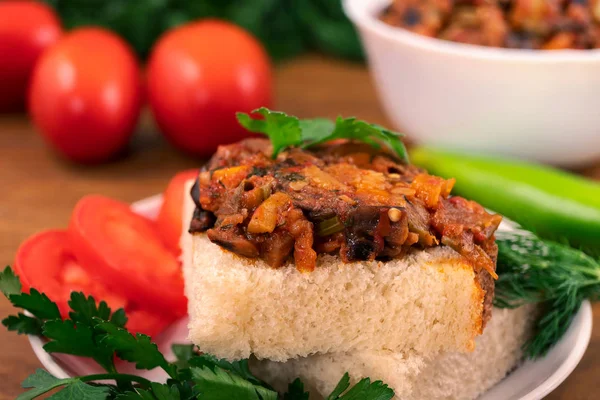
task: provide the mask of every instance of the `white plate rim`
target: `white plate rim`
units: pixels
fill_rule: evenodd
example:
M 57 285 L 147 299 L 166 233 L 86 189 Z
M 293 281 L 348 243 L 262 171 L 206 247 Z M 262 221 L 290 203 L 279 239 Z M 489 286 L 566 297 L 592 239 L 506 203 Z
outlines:
M 575 345 L 561 364 L 554 372 L 534 389 L 519 398 L 518 400 L 537 400 L 541 399 L 550 393 L 560 385 L 572 373 L 583 357 L 591 339 L 593 317 L 591 304 L 589 300 L 585 300 L 580 308 L 567 332 L 564 337 L 574 330 L 576 331 Z M 36 356 L 47 371 L 56 377 L 62 379 L 71 377 L 71 375 L 60 365 L 58 361 L 43 349 L 44 342 L 42 338 L 37 336 L 28 335 L 29 342 Z M 156 213 L 162 202 L 162 195 L 158 194 L 143 199 L 133 203 L 131 207 L 138 212 L 152 217 Z M 543 357 L 535 362 L 543 362 Z

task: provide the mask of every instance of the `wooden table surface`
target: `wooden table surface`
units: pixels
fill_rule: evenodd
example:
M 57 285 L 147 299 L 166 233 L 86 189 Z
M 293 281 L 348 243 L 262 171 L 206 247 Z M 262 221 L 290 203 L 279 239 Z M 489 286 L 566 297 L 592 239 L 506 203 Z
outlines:
M 101 166 L 87 167 L 69 164 L 50 152 L 24 116 L 0 116 L 0 263 L 10 264 L 20 242 L 33 233 L 46 228 L 65 227 L 72 209 L 78 199 L 87 193 L 99 193 L 130 202 L 162 191 L 170 176 L 182 169 L 200 166 L 202 160 L 196 160 L 182 155 L 165 143 L 155 130 L 148 115 L 144 116 L 127 154 L 118 160 Z M 387 121 L 378 102 L 366 68 L 362 65 L 315 56 L 307 56 L 279 66 L 276 72 L 276 108 L 303 117 L 351 115 L 385 125 Z M 41 366 L 25 338 L 0 328 L 0 399 L 14 399 L 21 391 L 19 384 L 28 375 Z M 575 372 L 547 398 L 576 400 L 600 398 L 600 303 L 594 306 L 594 330 L 589 348 Z M 580 172 L 600 180 L 600 163 Z M 2 295 L 0 301 L 0 318 L 13 311 Z

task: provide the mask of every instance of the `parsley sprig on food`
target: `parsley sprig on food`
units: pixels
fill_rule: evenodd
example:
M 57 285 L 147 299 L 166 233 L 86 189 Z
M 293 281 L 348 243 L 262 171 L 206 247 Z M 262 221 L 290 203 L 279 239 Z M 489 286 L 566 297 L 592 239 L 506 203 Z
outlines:
M 237 113 L 238 122 L 249 131 L 267 135 L 271 141 L 273 148 L 273 158 L 286 149 L 292 147 L 299 147 L 306 148 L 337 139 L 351 139 L 366 143 L 376 148 L 385 146 L 404 162 L 408 163 L 408 155 L 404 145 L 400 139 L 403 135 L 388 130 L 378 125 L 359 120 L 353 117 L 347 118 L 338 117 L 335 122 L 325 118 L 309 119 L 299 119 L 281 112 L 273 111 L 263 107 L 252 112 L 262 117 L 256 118 L 246 113 Z
M 307 400 L 308 396 L 301 381 L 297 379 L 289 385 L 289 391 L 281 397 L 273 388 L 252 374 L 247 360 L 232 362 L 199 352 L 191 345 L 174 345 L 172 351 L 178 359 L 169 362 L 148 335 L 139 334 L 132 335 L 125 328 L 128 319 L 122 308 L 113 312 L 103 300 L 98 303 L 93 298 L 73 291 L 69 304 L 71 311 L 68 319 L 62 320 L 56 304 L 45 295 L 33 289 L 28 293 L 22 293 L 20 281 L 9 266 L 0 275 L 0 289 L 14 306 L 27 312 L 5 318 L 2 322 L 8 329 L 23 334 L 42 335 L 48 340 L 44 347 L 47 352 L 69 354 L 93 359 L 106 373 L 61 379 L 55 377 L 45 370 L 39 369 L 22 383 L 22 387 L 29 390 L 20 395 L 16 400 L 30 400 L 56 390 L 49 398 L 53 400 L 79 399 L 92 400 L 190 400 L 194 399 L 207 400 L 231 399 L 248 400 Z M 371 382 L 367 377 L 350 388 L 350 378 L 346 373 L 328 399 L 335 400 L 357 399 L 372 400 L 390 400 L 395 392 L 380 381 Z M 115 358 L 134 363 L 138 370 L 162 369 L 169 377 L 166 383 L 152 382 L 142 376 L 120 373 Z

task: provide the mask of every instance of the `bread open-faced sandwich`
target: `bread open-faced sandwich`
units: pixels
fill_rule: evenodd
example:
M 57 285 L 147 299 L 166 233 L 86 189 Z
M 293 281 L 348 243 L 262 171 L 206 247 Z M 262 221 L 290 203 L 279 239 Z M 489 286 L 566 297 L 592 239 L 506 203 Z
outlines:
M 401 399 L 474 399 L 502 379 L 523 358 L 523 345 L 531 335 L 535 313 L 532 307 L 498 310 L 492 318 L 497 250 L 494 234 L 502 219 L 474 202 L 450 194 L 454 181 L 433 176 L 407 162 L 393 138 L 381 136 L 371 143 L 360 131 L 383 128 L 351 119 L 348 136 L 353 140 L 320 141 L 313 146 L 283 145 L 274 127 L 295 126 L 284 114 L 264 112 L 265 120 L 246 120 L 246 128 L 268 134 L 271 140 L 251 139 L 221 147 L 200 172 L 197 181 L 188 183 L 184 208 L 184 231 L 181 244 L 190 320 L 190 338 L 201 350 L 230 360 L 251 357 L 252 370 L 282 392 L 292 379 L 299 376 L 313 395 L 324 396 L 333 390 L 341 373 L 348 372 L 354 382 L 366 377 L 385 381 Z M 299 130 L 320 124 L 315 120 L 300 122 Z M 336 136 L 346 120 L 337 120 L 332 137 Z
M 502 218 L 487 212 L 479 205 L 459 197 L 450 197 L 453 181 L 432 176 L 400 159 L 397 154 L 353 141 L 315 146 L 311 149 L 291 148 L 273 157 L 273 145 L 267 139 L 251 139 L 231 145 L 222 146 L 202 170 L 192 192 L 195 206 L 191 223 L 191 257 L 185 268 L 190 318 L 190 338 L 204 350 L 226 358 L 258 357 L 279 361 L 321 353 L 359 351 L 417 351 L 424 354 L 442 351 L 471 351 L 490 316 L 494 287 L 496 248 L 493 235 Z

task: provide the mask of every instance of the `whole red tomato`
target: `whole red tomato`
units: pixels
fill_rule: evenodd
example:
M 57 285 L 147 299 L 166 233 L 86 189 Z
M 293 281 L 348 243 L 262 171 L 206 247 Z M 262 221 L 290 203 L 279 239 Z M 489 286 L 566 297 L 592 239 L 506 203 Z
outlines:
M 29 79 L 36 61 L 43 51 L 58 40 L 62 32 L 59 20 L 51 8 L 44 4 L 31 1 L 1 1 L 0 6 L 0 112 L 15 111 L 24 108 Z
M 106 160 L 125 147 L 129 140 L 139 116 L 141 105 L 141 94 L 140 73 L 137 61 L 131 49 L 121 38 L 106 30 L 99 28 L 81 28 L 66 35 L 54 46 L 42 55 L 33 73 L 29 96 L 29 110 L 35 124 L 48 142 L 63 155 L 74 161 L 92 163 Z
M 155 46 L 150 58 L 147 73 L 148 95 L 151 108 L 157 123 L 167 138 L 177 147 L 195 155 L 210 155 L 219 144 L 232 143 L 245 137 L 249 134 L 238 124 L 235 115 L 238 111 L 249 112 L 256 108 L 270 105 L 272 85 L 270 61 L 264 49 L 256 39 L 244 30 L 232 24 L 216 20 L 203 20 L 177 28 L 163 36 Z

